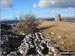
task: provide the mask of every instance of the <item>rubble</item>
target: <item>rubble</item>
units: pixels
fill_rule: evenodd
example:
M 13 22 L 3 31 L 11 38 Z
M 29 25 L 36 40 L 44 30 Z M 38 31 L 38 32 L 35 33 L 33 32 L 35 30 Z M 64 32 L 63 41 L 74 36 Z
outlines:
M 50 34 L 55 35 L 57 33 L 54 32 L 50 32 Z
M 49 43 L 51 43 L 53 41 L 46 38 L 46 37 L 41 34 L 41 33 L 29 33 L 29 34 L 25 34 L 23 33 L 23 34 L 22 33 L 21 34 L 17 34 L 16 33 L 9 30 L 6 30 L 7 29 L 1 28 L 0 32 L 1 31 L 1 41 L 0 44 L 1 44 L 1 49 L 3 50 L 1 51 L 2 53 L 1 53 L 2 55 L 7 55 L 7 56 L 10 56 L 10 55 L 22 55 L 22 56 L 27 56 L 28 55 L 28 56 L 49 56 L 50 54 L 51 56 L 55 55 L 58 56 L 58 54 L 57 51 L 59 51 L 56 47 L 53 47 L 53 46 L 51 47 L 49 46 Z M 2 43 L 1 43 L 2 42 Z
M 2 23 L 0 23 L 1 25 L 1 29 L 10 30 L 12 29 L 12 26 Z
M 19 49 L 20 53 L 25 56 L 28 55 L 36 55 L 34 56 L 38 55 L 42 56 L 46 55 L 44 56 L 49 55 L 53 55 L 51 54 L 57 55 L 56 52 L 56 48 L 54 47 L 50 47 L 48 46 L 49 42 L 52 42 L 50 41 L 43 36 L 43 35 L 39 33 L 34 33 L 36 34 L 30 34 L 26 35 L 22 41 L 23 41 L 20 46 Z M 42 37 L 41 38 L 41 36 L 42 36 Z

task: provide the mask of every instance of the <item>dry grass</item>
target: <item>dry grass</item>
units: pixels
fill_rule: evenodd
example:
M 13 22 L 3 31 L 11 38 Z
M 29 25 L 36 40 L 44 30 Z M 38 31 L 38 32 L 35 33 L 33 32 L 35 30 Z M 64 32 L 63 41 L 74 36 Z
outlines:
M 61 50 L 66 51 L 74 51 L 74 30 L 75 32 L 74 26 L 75 22 L 61 21 L 62 22 L 49 21 L 44 20 L 40 20 L 36 22 L 41 23 L 38 25 L 38 29 L 39 28 L 41 33 L 45 35 L 43 36 L 45 36 L 51 40 L 53 40 L 58 44 L 53 44 L 53 43 L 49 45 L 51 46 L 60 47 Z M 54 35 L 50 34 L 50 32 L 55 32 L 57 34 Z M 64 37 L 60 39 L 58 37 L 60 35 Z M 13 25 L 15 24 L 11 24 L 9 25 Z M 63 42 L 65 43 L 62 43 Z M 63 49 L 63 47 L 64 47 L 64 48 Z
M 41 24 L 37 27 L 39 28 L 41 33 L 42 33 L 50 39 L 55 41 L 55 42 L 58 44 L 53 46 L 55 46 L 58 47 L 56 46 L 60 47 L 61 50 L 66 51 L 73 51 L 74 49 L 74 21 L 73 23 L 71 22 L 65 22 L 63 21 L 59 22 L 51 21 L 39 20 L 38 22 Z M 56 32 L 56 34 L 54 35 L 50 34 L 50 32 Z M 60 39 L 58 37 L 60 35 L 64 37 Z M 63 42 L 65 43 L 62 43 Z M 63 47 L 64 47 L 64 48 L 63 49 Z

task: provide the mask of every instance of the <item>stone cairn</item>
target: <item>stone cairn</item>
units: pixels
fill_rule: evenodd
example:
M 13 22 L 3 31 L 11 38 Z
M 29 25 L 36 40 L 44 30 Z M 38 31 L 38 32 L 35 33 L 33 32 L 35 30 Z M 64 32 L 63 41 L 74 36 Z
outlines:
M 55 21 L 61 21 L 61 15 L 59 14 L 58 13 L 55 17 Z
M 48 45 L 51 41 L 44 36 L 40 33 L 31 34 L 31 33 L 27 35 L 26 35 L 24 39 L 21 41 L 23 41 L 18 49 L 19 49 L 20 53 L 24 56 L 51 56 L 49 55 L 53 56 L 57 56 L 59 54 L 57 53 L 56 52 L 56 48 L 54 47 L 49 47 L 49 45 Z

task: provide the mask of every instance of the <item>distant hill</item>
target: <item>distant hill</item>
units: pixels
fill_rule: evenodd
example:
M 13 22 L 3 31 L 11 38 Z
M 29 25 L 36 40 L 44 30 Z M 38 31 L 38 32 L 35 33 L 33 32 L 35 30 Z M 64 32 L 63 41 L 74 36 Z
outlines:
M 36 20 L 47 20 L 54 21 L 54 18 L 44 17 L 39 17 L 41 18 L 36 18 Z M 6 24 L 12 24 L 16 22 L 13 20 L 3 20 L 5 21 L 0 21 Z M 65 20 L 74 21 L 75 19 L 75 18 L 61 18 L 61 20 Z M 19 20 L 15 21 L 18 22 L 19 22 Z
M 39 18 L 36 19 L 38 20 L 51 20 L 51 21 L 55 20 L 55 18 L 43 17 Z M 61 18 L 61 20 L 73 20 L 71 21 L 75 20 L 75 18 L 69 18 L 65 17 L 67 18 Z

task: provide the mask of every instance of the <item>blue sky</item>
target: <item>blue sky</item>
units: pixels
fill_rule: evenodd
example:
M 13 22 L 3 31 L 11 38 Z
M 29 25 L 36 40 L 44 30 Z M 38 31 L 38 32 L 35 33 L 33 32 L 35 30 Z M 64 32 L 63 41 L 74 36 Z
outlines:
M 25 15 L 27 13 L 32 13 L 36 15 L 36 17 L 55 17 L 56 14 L 61 14 L 62 17 L 74 17 L 74 8 L 72 7 L 58 8 L 41 8 L 37 6 L 39 2 L 40 1 L 13 1 L 12 3 L 12 7 L 10 8 L 3 8 L 1 11 L 1 20 L 11 20 L 15 17 L 13 16 L 17 16 L 19 18 L 21 14 Z M 34 9 L 33 4 L 35 4 L 35 8 Z M 40 4 L 40 6 L 41 6 L 41 5 Z

